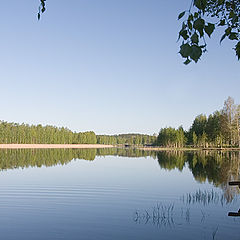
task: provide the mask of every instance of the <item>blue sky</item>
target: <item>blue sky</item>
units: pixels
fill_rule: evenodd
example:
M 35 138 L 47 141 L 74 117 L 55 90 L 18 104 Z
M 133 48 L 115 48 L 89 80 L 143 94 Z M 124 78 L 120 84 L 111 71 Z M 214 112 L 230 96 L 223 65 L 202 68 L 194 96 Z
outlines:
M 47 0 L 47 12 L 42 17 L 41 21 L 37 21 L 36 16 L 38 5 L 38 0 L 10 0 L 1 2 L 0 27 L 1 31 L 0 46 L 0 80 L 1 84 L 0 105 L 0 119 L 12 122 L 35 124 L 48 124 L 67 127 L 75 131 L 83 131 L 92 130 L 99 134 L 108 134 L 134 132 L 153 134 L 158 133 L 161 127 L 183 125 L 185 129 L 189 128 L 195 116 L 201 113 L 209 114 L 223 106 L 223 102 L 228 96 L 232 96 L 236 102 L 240 104 L 240 77 L 239 64 L 232 49 L 234 45 L 225 40 L 220 47 L 219 40 L 221 32 L 215 34 L 212 39 L 208 39 L 208 53 L 204 55 L 198 64 L 183 65 L 181 57 L 177 54 L 179 46 L 176 42 L 178 33 L 181 23 L 176 20 L 179 13 L 189 7 L 190 0 L 173 1 L 151 0 Z

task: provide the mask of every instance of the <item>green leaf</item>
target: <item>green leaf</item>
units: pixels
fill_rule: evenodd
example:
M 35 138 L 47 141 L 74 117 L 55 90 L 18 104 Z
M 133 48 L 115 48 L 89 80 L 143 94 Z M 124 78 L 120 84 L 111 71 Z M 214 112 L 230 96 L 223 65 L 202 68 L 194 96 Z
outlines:
M 198 46 L 201 48 L 206 48 L 206 44 L 202 45 Z
M 192 43 L 198 44 L 199 42 L 199 37 L 197 33 L 196 32 L 192 35 L 191 39 Z
M 180 51 L 179 52 L 183 58 L 188 58 L 186 57 L 190 56 L 191 52 L 191 47 L 187 42 L 186 44 L 182 44 L 180 47 Z
M 220 43 L 224 40 L 227 35 L 226 36 L 226 32 L 221 38 Z
M 188 57 L 186 61 L 184 61 L 185 66 L 186 65 L 188 65 L 191 61 Z
M 193 27 L 192 22 L 188 20 L 187 23 L 189 29 L 192 30 Z
M 240 40 L 236 45 L 234 49 L 236 51 L 236 55 L 239 61 L 240 59 Z
M 233 28 L 229 27 L 225 30 L 225 32 L 227 36 L 230 35 L 232 29 Z
M 194 18 L 197 19 L 199 16 L 198 12 L 195 12 L 194 14 Z
M 205 25 L 204 29 L 208 36 L 211 37 L 211 35 L 215 29 L 215 25 L 210 23 L 207 24 L 209 25 Z
M 229 39 L 232 40 L 238 40 L 238 34 L 235 32 L 231 32 L 229 36 Z
M 201 10 L 205 10 L 205 9 L 207 5 L 207 0 L 194 0 L 194 4 L 197 8 Z
M 233 18 L 232 19 L 232 23 L 234 24 L 239 22 L 239 17 L 235 14 Z
M 235 14 L 234 13 L 232 9 L 229 14 L 229 18 L 233 18 Z
M 179 35 L 183 37 L 184 40 L 187 40 L 189 38 L 188 33 L 188 31 L 186 30 L 181 30 L 179 33 Z
M 218 0 L 218 5 L 222 5 L 224 2 L 224 0 Z
M 185 10 L 184 12 L 181 12 L 178 16 L 178 20 L 182 18 L 185 14 Z
M 194 21 L 193 28 L 197 30 L 200 34 L 200 37 L 204 36 L 203 35 L 203 30 L 205 25 L 205 21 L 201 18 L 198 18 L 198 19 Z
M 188 21 L 193 21 L 193 15 L 191 13 L 188 18 Z
M 225 23 L 225 19 L 220 20 L 220 23 L 217 25 L 219 26 L 223 26 L 227 23 Z
M 201 47 L 200 47 L 196 45 L 192 45 L 191 49 L 190 58 L 196 62 L 199 60 L 202 54 L 202 50 Z

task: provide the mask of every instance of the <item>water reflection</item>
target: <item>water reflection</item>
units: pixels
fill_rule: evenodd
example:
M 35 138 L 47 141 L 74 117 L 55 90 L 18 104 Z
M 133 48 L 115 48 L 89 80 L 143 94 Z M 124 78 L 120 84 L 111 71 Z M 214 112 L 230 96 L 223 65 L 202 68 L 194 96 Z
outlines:
M 230 202 L 232 201 L 235 195 L 239 193 L 239 189 L 235 188 L 228 188 L 228 182 L 230 181 L 239 179 L 240 161 L 240 151 L 224 151 L 226 152 L 218 151 L 207 151 L 187 152 L 179 151 L 177 152 L 173 151 L 171 152 L 158 152 L 157 156 L 159 164 L 162 168 L 170 170 L 175 169 L 179 169 L 181 172 L 186 165 L 191 171 L 196 181 L 201 183 L 208 182 L 213 184 L 214 186 L 222 188 L 224 191 L 224 196 L 227 201 Z
M 133 219 L 135 223 L 142 224 L 140 223 L 146 224 L 150 224 L 154 225 L 158 227 L 170 227 L 170 228 L 174 227 L 175 224 L 174 219 L 174 204 L 164 205 L 162 204 L 158 204 L 149 210 L 140 211 L 136 210 L 134 214 L 134 218 Z
M 113 148 L 111 149 L 10 149 L 0 150 L 0 170 L 12 169 L 17 168 L 40 167 L 44 166 L 48 167 L 56 165 L 64 165 L 70 162 L 74 159 L 80 159 L 92 161 L 94 160 L 96 156 L 104 156 L 109 155 L 130 157 L 157 156 L 152 152 L 134 149 L 127 149 Z
M 229 202 L 229 199 L 226 199 L 224 193 L 218 192 L 213 190 L 206 190 L 202 191 L 200 189 L 193 193 L 187 193 L 180 198 L 182 202 L 186 204 L 187 205 L 200 204 L 204 206 L 211 204 L 215 204 L 215 205 L 219 204 L 222 206 L 227 205 L 233 202 L 233 199 Z M 234 198 L 235 202 L 236 200 L 236 198 Z
M 239 204 L 236 197 L 239 190 L 238 186 L 228 186 L 228 180 L 239 180 L 239 152 L 182 152 L 178 151 L 160 152 L 146 151 L 135 149 L 116 149 L 42 149 L 0 150 L 0 156 L 1 184 L 0 189 L 1 231 L 5 239 L 18 239 L 11 236 L 14 227 L 16 233 L 22 236 L 30 230 L 35 234 L 31 229 L 37 229 L 40 234 L 43 228 L 44 239 L 59 239 L 60 234 L 67 239 L 77 239 L 77 236 L 84 236 L 84 239 L 140 239 L 175 239 L 189 239 L 193 236 L 197 239 L 239 239 L 239 218 L 228 217 L 227 212 L 238 214 Z M 68 164 L 68 167 L 62 167 L 37 169 L 32 167 L 51 166 Z M 15 168 L 30 168 L 25 171 L 7 171 Z M 78 159 L 90 161 L 96 160 L 89 164 Z M 119 156 L 124 157 L 105 157 L 103 156 Z
M 226 200 L 227 198 L 229 202 L 239 190 L 235 187 L 229 188 L 227 182 L 239 179 L 240 161 L 240 151 L 229 151 L 225 152 L 217 151 L 201 151 L 193 152 L 175 151 L 161 152 L 147 151 L 136 149 L 114 148 L 109 149 L 23 149 L 15 150 L 17 149 L 0 150 L 0 170 L 4 170 L 18 168 L 39 167 L 44 166 L 48 167 L 56 165 L 64 165 L 76 159 L 82 159 L 92 161 L 94 160 L 96 156 L 105 156 L 109 155 L 135 158 L 136 157 L 145 157 L 150 156 L 153 158 L 158 160 L 159 166 L 163 169 L 172 170 L 177 169 L 181 172 L 184 167 L 188 167 L 191 171 L 196 181 L 203 183 L 208 181 L 215 186 L 224 189 Z
M 179 208 L 178 204 L 176 208 L 174 203 L 172 204 L 168 204 L 158 203 L 158 204 L 150 209 L 138 210 L 135 211 L 133 215 L 133 221 L 137 224 L 145 224 L 143 225 L 149 224 L 159 228 L 173 228 L 180 225 L 191 224 L 191 217 L 192 219 L 193 217 L 195 222 L 197 220 L 200 224 L 204 225 L 205 224 L 205 220 L 210 217 L 210 214 L 204 210 L 200 208 L 196 211 L 196 209 L 191 209 L 190 207 L 186 207 L 184 206 Z

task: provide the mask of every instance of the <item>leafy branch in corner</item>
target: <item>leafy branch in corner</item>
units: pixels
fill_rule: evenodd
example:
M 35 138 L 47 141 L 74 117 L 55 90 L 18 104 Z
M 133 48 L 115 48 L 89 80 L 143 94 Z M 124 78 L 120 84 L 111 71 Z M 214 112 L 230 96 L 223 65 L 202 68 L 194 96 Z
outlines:
M 181 38 L 182 41 L 179 52 L 181 56 L 185 59 L 184 64 L 188 64 L 193 61 L 197 63 L 201 57 L 203 53 L 207 52 L 207 44 L 205 38 L 206 34 L 210 38 L 215 30 L 220 27 L 224 28 L 224 33 L 220 40 L 220 44 L 227 36 L 228 40 L 237 41 L 234 50 L 239 61 L 240 59 L 240 0 L 192 0 L 189 10 L 179 13 L 178 20 L 185 18 L 182 23 L 182 27 L 179 33 L 178 42 Z
M 37 17 L 38 17 L 38 19 L 39 21 L 41 17 L 41 13 L 42 15 L 46 10 L 46 0 L 40 0 L 40 4 Z

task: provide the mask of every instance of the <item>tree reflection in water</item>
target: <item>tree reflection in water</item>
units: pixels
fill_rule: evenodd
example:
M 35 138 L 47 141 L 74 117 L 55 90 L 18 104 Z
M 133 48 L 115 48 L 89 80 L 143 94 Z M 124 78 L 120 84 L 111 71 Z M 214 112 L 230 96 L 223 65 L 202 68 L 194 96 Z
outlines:
M 217 187 L 220 187 L 224 192 L 224 196 L 227 201 L 230 202 L 233 200 L 235 195 L 239 193 L 239 188 L 230 188 L 227 182 L 239 179 L 240 161 L 240 151 L 198 151 L 194 152 L 174 151 L 170 151 L 168 152 L 158 152 L 157 156 L 160 167 L 168 170 L 177 169 L 181 172 L 186 165 L 191 171 L 196 181 L 202 183 L 207 181 Z
M 112 148 L 109 149 L 17 149 L 19 150 L 14 149 L 0 150 L 0 170 L 4 170 L 18 168 L 39 167 L 44 166 L 48 167 L 58 165 L 63 165 L 67 164 L 73 160 L 82 159 L 92 161 L 94 160 L 96 156 L 110 156 L 139 157 L 146 157 L 150 156 L 153 158 L 158 160 L 159 166 L 163 169 L 171 170 L 176 169 L 182 171 L 184 167 L 188 167 L 191 171 L 196 181 L 201 182 L 205 182 L 207 181 L 211 183 L 215 186 L 223 189 L 225 199 L 230 202 L 239 191 L 238 187 L 229 187 L 228 184 L 229 181 L 239 180 L 240 151 L 197 151 L 193 152 L 189 151 L 162 151 L 158 152 L 152 151 L 146 151 L 138 149 Z

